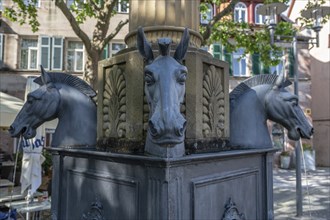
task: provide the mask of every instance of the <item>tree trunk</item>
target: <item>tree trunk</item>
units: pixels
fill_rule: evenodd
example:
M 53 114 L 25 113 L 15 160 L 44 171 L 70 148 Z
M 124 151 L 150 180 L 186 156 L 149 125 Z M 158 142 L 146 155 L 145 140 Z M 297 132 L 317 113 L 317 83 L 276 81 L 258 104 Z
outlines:
M 100 59 L 100 57 L 99 53 L 95 52 L 91 57 L 88 52 L 87 60 L 85 63 L 85 69 L 83 75 L 83 80 L 84 80 L 96 90 L 98 89 L 97 74 L 98 76 L 98 63 Z

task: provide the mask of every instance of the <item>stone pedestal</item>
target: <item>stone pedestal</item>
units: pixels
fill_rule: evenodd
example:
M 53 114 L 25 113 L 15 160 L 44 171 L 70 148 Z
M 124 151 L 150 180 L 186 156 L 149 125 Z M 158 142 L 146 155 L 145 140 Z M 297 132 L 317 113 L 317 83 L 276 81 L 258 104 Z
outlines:
M 98 144 L 100 148 L 120 152 L 143 152 L 143 148 L 145 141 L 149 115 L 149 108 L 144 96 L 144 74 L 143 70 L 144 66 L 143 60 L 138 51 L 133 49 L 127 49 L 111 59 L 104 60 L 99 63 L 99 71 L 98 80 L 99 84 L 98 101 Z M 188 153 L 199 151 L 211 151 L 223 149 L 225 141 L 229 138 L 229 105 L 228 94 L 229 90 L 228 85 L 229 67 L 226 62 L 215 59 L 209 54 L 202 50 L 194 48 L 190 48 L 187 53 L 184 63 L 188 70 L 188 74 L 186 82 L 185 102 L 181 107 L 181 113 L 186 116 L 187 124 L 185 146 Z M 156 55 L 158 51 L 154 51 Z
M 273 149 L 234 151 L 230 151 L 218 153 L 190 155 L 175 159 L 168 159 L 144 156 L 64 149 L 51 149 L 54 163 L 52 202 L 52 214 L 54 219 L 182 219 L 221 219 L 225 216 L 229 209 L 238 216 L 243 216 L 247 219 L 273 219 L 272 167 Z

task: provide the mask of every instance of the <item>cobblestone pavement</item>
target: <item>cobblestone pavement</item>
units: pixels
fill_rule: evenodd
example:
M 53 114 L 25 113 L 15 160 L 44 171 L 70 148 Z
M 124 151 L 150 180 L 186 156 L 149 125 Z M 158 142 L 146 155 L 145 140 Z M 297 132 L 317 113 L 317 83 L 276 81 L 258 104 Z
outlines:
M 300 217 L 296 217 L 296 177 L 295 170 L 274 169 L 273 174 L 274 177 L 273 181 L 274 201 L 274 212 L 275 220 L 297 219 L 302 220 L 330 220 L 330 167 L 319 167 L 314 171 L 302 172 L 303 205 L 303 215 Z

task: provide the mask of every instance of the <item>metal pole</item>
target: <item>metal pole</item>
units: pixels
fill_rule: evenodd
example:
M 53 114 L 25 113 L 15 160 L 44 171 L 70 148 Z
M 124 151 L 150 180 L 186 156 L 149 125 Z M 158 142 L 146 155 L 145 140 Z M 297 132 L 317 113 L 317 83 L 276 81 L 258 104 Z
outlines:
M 296 203 L 297 217 L 298 217 L 302 216 L 303 212 L 303 208 L 302 201 L 303 197 L 302 194 L 301 167 L 301 150 L 300 141 L 296 141 L 295 144 L 296 164 Z M 297 45 L 297 38 L 296 33 L 293 38 L 293 47 L 294 67 L 294 94 L 298 96 L 299 99 L 299 95 L 298 80 L 299 82 L 298 73 L 298 66 Z

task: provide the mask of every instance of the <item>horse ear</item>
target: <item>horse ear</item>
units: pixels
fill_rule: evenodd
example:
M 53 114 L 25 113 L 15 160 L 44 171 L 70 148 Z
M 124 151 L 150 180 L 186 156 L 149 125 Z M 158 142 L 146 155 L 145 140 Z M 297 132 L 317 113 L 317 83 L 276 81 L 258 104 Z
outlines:
M 185 28 L 183 35 L 179 44 L 176 49 L 175 53 L 173 57 L 179 62 L 181 63 L 183 59 L 184 58 L 188 48 L 189 44 L 189 33 L 188 28 Z
M 42 65 L 40 65 L 41 71 L 41 78 L 43 85 L 46 85 L 51 82 L 51 77 L 49 75 L 44 69 Z
M 278 76 L 275 83 L 273 88 L 275 89 L 279 89 L 279 88 L 283 87 L 284 81 L 284 75 L 282 71 Z
M 150 44 L 147 40 L 146 38 L 142 27 L 140 27 L 138 28 L 137 37 L 137 47 L 140 53 L 144 58 L 147 62 L 150 62 L 154 60 L 152 49 Z
M 285 78 L 285 74 L 282 72 L 283 73 L 279 74 L 277 78 L 273 88 L 275 89 L 284 88 L 291 85 L 292 83 L 289 79 L 288 80 L 286 76 Z

